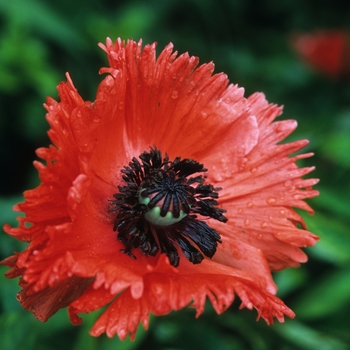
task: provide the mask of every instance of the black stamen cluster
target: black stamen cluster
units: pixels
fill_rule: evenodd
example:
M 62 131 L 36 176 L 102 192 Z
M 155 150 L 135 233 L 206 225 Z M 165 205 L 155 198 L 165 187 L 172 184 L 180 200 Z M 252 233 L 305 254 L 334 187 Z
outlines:
M 110 201 L 112 211 L 117 213 L 113 229 L 118 232 L 118 238 L 126 247 L 120 251 L 134 258 L 131 250 L 138 247 L 143 254 L 154 256 L 160 250 L 167 255 L 173 266 L 179 266 L 179 255 L 176 246 L 180 247 L 187 259 L 195 264 L 199 263 L 204 259 L 203 254 L 210 258 L 215 254 L 217 246 L 221 241 L 219 233 L 204 222 L 197 219 L 197 214 L 224 222 L 228 219 L 223 215 L 226 211 L 217 207 L 218 192 L 222 188 L 215 188 L 209 184 L 204 184 L 204 179 L 202 175 L 190 176 L 197 173 L 202 173 L 208 171 L 201 164 L 191 159 L 176 158 L 170 162 L 167 154 L 163 159 L 161 152 L 156 148 L 150 148 L 150 152 L 143 152 L 139 157 L 140 161 L 134 157 L 130 163 L 121 170 L 125 185 L 118 186 L 119 192 L 113 195 L 115 199 Z M 176 222 L 168 225 L 156 225 L 146 219 L 145 214 L 157 206 L 160 208 L 160 216 L 165 217 L 169 210 L 174 218 L 179 218 L 182 213 L 183 218 Z M 149 197 L 150 201 L 147 205 L 140 202 L 140 196 L 144 198 Z

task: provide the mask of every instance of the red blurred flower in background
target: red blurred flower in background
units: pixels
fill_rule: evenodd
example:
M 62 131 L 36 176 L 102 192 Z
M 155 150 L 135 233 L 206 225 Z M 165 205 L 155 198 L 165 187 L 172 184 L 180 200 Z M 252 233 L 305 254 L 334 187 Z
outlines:
M 48 97 L 46 105 L 49 134 L 53 146 L 37 149 L 37 154 L 46 163 L 34 162 L 39 172 L 41 183 L 37 188 L 24 192 L 25 202 L 15 206 L 15 210 L 26 213 L 26 217 L 19 217 L 19 228 L 4 225 L 5 232 L 29 245 L 26 250 L 0 262 L 12 268 L 6 275 L 10 278 L 20 276 L 19 302 L 41 321 L 45 321 L 59 309 L 68 306 L 71 320 L 75 325 L 81 323 L 78 313 L 87 313 L 110 304 L 92 328 L 91 335 L 116 334 L 123 340 L 129 333 L 133 338 L 140 321 L 147 329 L 150 313 L 161 315 L 189 306 L 197 309 L 197 316 L 203 312 L 207 296 L 217 312 L 221 313 L 231 305 L 236 294 L 241 300 L 243 307 L 254 308 L 269 325 L 275 317 L 282 322 L 285 316 L 294 317 L 294 313 L 275 296 L 276 288 L 270 272 L 298 265 L 308 259 L 300 247 L 313 245 L 318 237 L 307 231 L 302 219 L 291 207 L 313 211 L 303 200 L 319 194 L 310 187 L 317 183 L 317 179 L 301 179 L 314 168 L 299 168 L 295 162 L 313 154 L 291 155 L 307 145 L 307 140 L 280 144 L 297 127 L 295 120 L 273 121 L 281 112 L 281 108 L 268 103 L 260 92 L 245 99 L 243 89 L 229 84 L 226 74 L 213 74 L 214 64 L 198 65 L 198 59 L 187 54 L 177 55 L 170 43 L 156 59 L 155 44 L 144 46 L 133 41 L 112 43 L 108 38 L 106 46 L 101 45 L 108 55 L 110 67 L 101 69 L 101 73 L 109 73 L 100 85 L 94 102 L 83 101 L 70 79 L 58 86 L 60 103 Z
M 328 76 L 333 78 L 344 77 L 350 78 L 350 38 L 346 31 L 340 30 L 319 30 L 314 32 L 294 35 L 292 40 L 292 44 L 294 48 L 303 60 L 311 67 Z

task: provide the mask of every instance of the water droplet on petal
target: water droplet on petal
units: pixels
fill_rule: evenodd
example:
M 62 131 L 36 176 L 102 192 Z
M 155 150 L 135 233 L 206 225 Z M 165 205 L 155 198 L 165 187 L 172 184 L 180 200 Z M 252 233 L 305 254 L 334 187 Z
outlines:
M 258 169 L 255 167 L 251 168 L 250 171 L 251 173 L 255 173 Z
M 260 232 L 257 236 L 257 238 L 261 240 L 263 237 L 263 236 Z
M 299 200 L 303 198 L 304 197 L 300 194 L 294 194 L 293 197 L 294 199 Z
M 266 228 L 267 227 L 267 223 L 266 222 L 262 222 L 260 226 L 262 227 L 260 228 Z
M 281 215 L 284 215 L 285 214 L 285 210 L 283 209 L 281 209 L 280 212 Z
M 105 80 L 104 81 L 107 87 L 108 86 L 112 86 L 114 84 L 114 80 L 111 76 L 107 76 Z
M 290 180 L 288 180 L 284 182 L 284 186 L 286 187 L 290 187 L 292 185 L 292 181 Z
M 253 304 L 250 302 L 249 301 L 246 305 L 246 306 L 250 311 L 253 307 Z
M 274 197 L 271 196 L 267 198 L 266 201 L 267 203 L 271 205 L 276 203 L 277 201 L 278 200 Z
M 253 202 L 247 202 L 246 206 L 249 208 L 252 208 L 253 206 Z
M 178 98 L 178 91 L 174 90 L 171 95 L 171 98 L 176 99 Z
M 238 213 L 241 214 L 243 213 L 243 209 L 242 208 L 238 208 Z
M 124 108 L 124 102 L 119 102 L 118 105 L 118 109 L 121 110 Z
M 244 224 L 247 226 L 251 225 L 250 224 L 250 220 L 249 219 L 245 219 Z
M 212 177 L 213 177 L 215 181 L 219 182 L 223 180 L 223 179 L 222 175 L 218 172 L 213 172 Z

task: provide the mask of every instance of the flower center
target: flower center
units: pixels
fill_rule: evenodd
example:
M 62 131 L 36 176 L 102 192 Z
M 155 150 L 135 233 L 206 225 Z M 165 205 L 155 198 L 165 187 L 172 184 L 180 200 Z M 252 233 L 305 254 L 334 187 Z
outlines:
M 126 247 L 120 251 L 134 258 L 131 250 L 138 247 L 143 254 L 154 256 L 160 251 L 168 256 L 170 263 L 174 266 L 179 266 L 179 259 L 178 248 L 180 248 L 188 260 L 195 264 L 200 263 L 205 256 L 212 258 L 216 251 L 218 243 L 221 243 L 220 235 L 217 231 L 207 225 L 204 219 L 209 217 L 225 223 L 227 219 L 223 214 L 225 210 L 217 207 L 218 192 L 222 188 L 214 188 L 211 184 L 204 184 L 204 177 L 199 174 L 208 171 L 201 164 L 191 159 L 182 159 L 178 157 L 170 162 L 167 154 L 163 159 L 161 152 L 155 148 L 151 148 L 149 152 L 143 152 L 139 157 L 140 161 L 134 157 L 130 163 L 121 170 L 125 185 L 118 186 L 119 192 L 113 195 L 115 199 L 110 201 L 112 205 L 111 210 L 117 212 L 114 224 L 114 230 L 118 232 L 118 238 Z M 202 220 L 198 219 L 198 215 L 203 216 Z

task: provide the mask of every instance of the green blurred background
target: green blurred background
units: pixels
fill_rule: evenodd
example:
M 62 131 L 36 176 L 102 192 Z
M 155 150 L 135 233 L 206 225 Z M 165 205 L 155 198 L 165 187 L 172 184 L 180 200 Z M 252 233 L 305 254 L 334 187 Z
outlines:
M 99 68 L 107 65 L 105 55 L 97 46 L 97 42 L 105 42 L 105 37 L 142 39 L 144 43 L 158 42 L 158 53 L 170 40 L 180 53 L 187 51 L 199 57 L 202 63 L 214 60 L 217 72 L 223 71 L 229 75 L 230 81 L 245 87 L 247 96 L 256 91 L 263 91 L 269 101 L 285 106 L 283 118 L 296 118 L 300 126 L 289 140 L 307 138 L 312 142 L 305 151 L 315 151 L 315 157 L 301 162 L 302 166 L 316 165 L 317 169 L 311 176 L 321 178 L 321 183 L 315 187 L 321 191 L 320 197 L 309 201 L 317 213 L 313 216 L 303 215 L 311 231 L 321 236 L 318 246 L 307 249 L 309 262 L 298 269 L 288 269 L 275 275 L 279 290 L 278 294 L 297 314 L 297 318 L 269 327 L 263 321 L 255 322 L 256 311 L 238 310 L 239 300 L 223 315 L 217 316 L 209 304 L 200 319 L 195 321 L 193 310 L 184 310 L 162 317 L 152 317 L 149 331 L 139 330 L 135 342 L 110 339 L 105 336 L 94 338 L 87 333 L 99 313 L 85 316 L 83 325 L 74 327 L 69 323 L 66 310 L 62 310 L 44 324 L 34 319 L 31 313 L 23 310 L 15 298 L 18 288 L 17 281 L 4 278 L 5 267 L 0 272 L 0 344 L 1 350 L 40 349 L 100 349 L 245 349 L 304 349 L 327 350 L 350 349 L 350 253 L 350 180 L 350 80 L 328 78 L 311 70 L 302 63 L 290 46 L 290 35 L 296 32 L 308 32 L 316 29 L 347 28 L 350 23 L 350 2 L 339 0 L 259 0 L 178 0 L 122 1 L 102 0 L 80 1 L 0 0 L 0 224 L 9 223 L 17 225 L 11 206 L 22 200 L 21 193 L 26 189 L 35 187 L 39 181 L 32 165 L 36 148 L 49 144 L 46 132 L 48 127 L 42 105 L 47 95 L 57 98 L 56 84 L 65 79 L 64 73 L 68 71 L 83 98 L 93 100 L 96 89 L 102 77 L 98 75 Z M 1 233 L 0 234 L 0 260 L 22 248 L 21 244 Z

